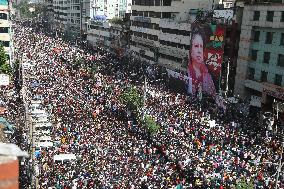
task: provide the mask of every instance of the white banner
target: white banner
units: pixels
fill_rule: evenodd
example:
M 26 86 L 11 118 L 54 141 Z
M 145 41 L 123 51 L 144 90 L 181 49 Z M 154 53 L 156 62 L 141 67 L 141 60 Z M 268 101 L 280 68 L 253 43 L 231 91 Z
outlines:
M 177 79 L 179 79 L 187 83 L 188 83 L 189 77 L 186 75 L 184 75 L 180 73 L 173 71 L 169 69 L 166 69 L 169 76 L 173 77 Z
M 222 96 L 216 95 L 215 100 L 215 101 L 218 107 L 222 108 L 225 112 L 226 110 L 226 103 Z
M 9 79 L 10 81 L 9 75 L 5 74 L 0 74 L 0 86 L 8 86 L 9 84 Z

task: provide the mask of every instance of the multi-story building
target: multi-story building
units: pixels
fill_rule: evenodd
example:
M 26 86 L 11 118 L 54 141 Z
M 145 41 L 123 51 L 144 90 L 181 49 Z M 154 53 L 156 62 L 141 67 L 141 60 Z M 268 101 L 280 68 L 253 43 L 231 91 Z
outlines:
M 99 22 L 91 21 L 89 25 L 87 40 L 91 46 L 92 45 L 95 49 L 98 47 L 102 49 L 116 54 L 120 56 L 122 56 L 126 49 L 125 49 L 127 44 L 123 42 L 124 32 L 122 25 L 109 23 L 110 22 Z
M 274 101 L 284 101 L 284 21 L 284 1 L 281 3 L 249 3 L 244 5 L 243 16 L 242 22 L 238 56 L 234 93 L 243 98 L 254 96 L 260 97 L 262 103 L 266 105 L 273 104 Z
M 93 22 L 91 24 L 91 20 L 96 21 L 100 20 L 101 23 L 103 17 L 103 20 L 110 20 L 115 17 L 119 17 L 121 18 L 125 17 L 126 12 L 127 13 L 131 13 L 131 0 L 84 0 L 83 2 L 82 17 L 82 30 L 87 33 L 87 29 L 88 23 L 88 21 L 91 26 Z
M 81 10 L 82 4 L 80 0 L 54 0 L 53 3 L 54 16 L 54 20 L 53 23 L 55 28 L 61 32 L 65 33 L 69 38 L 73 38 L 80 35 L 81 25 Z
M 146 1 L 134 0 L 132 6 L 131 26 L 130 29 L 132 32 L 132 44 L 130 45 L 130 49 L 133 54 L 141 59 L 150 63 L 158 63 L 163 66 L 173 70 L 180 70 L 186 72 L 186 66 L 188 58 L 188 54 L 190 47 L 190 41 L 191 23 L 195 20 L 197 9 L 211 10 L 213 4 L 213 0 L 189 0 L 185 1 L 163 0 L 154 0 Z
M 12 54 L 11 43 L 11 24 L 9 12 L 9 8 L 8 1 L 0 1 L 0 42 L 4 47 L 4 49 L 7 55 L 11 58 Z

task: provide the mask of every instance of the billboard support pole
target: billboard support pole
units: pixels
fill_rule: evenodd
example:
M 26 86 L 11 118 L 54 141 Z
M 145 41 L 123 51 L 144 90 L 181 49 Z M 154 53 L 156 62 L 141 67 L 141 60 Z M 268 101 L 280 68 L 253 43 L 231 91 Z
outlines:
M 227 68 L 226 81 L 226 91 L 225 95 L 227 98 L 229 83 L 228 85 L 229 79 L 229 74 L 230 64 L 230 60 L 228 60 L 227 64 Z

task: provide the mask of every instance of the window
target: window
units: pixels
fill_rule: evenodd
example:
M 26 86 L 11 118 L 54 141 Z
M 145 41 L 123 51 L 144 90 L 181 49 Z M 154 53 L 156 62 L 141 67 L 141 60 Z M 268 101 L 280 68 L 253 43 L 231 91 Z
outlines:
M 260 31 L 254 31 L 254 37 L 253 35 L 254 39 L 254 42 L 259 42 L 260 35 Z
M 173 0 L 163 0 L 163 6 L 171 6 L 171 1 Z
M 271 32 L 267 32 L 266 35 L 266 39 L 265 43 L 267 44 L 271 44 L 273 39 L 273 33 Z
M 0 27 L 0 33 L 8 33 L 9 32 L 9 28 L 7 27 Z
M 155 6 L 160 6 L 160 0 L 155 0 Z
M 284 11 L 282 11 L 281 16 L 281 22 L 284 22 Z
M 258 21 L 260 16 L 260 11 L 254 11 L 253 20 L 254 21 Z
M 281 33 L 280 45 L 284 45 L 284 33 Z
M 270 52 L 264 52 L 263 63 L 265 63 L 269 64 L 270 58 Z
M 284 55 L 283 54 L 279 54 L 278 57 L 278 59 L 277 66 L 284 67 Z
M 6 13 L 0 13 L 0 19 L 7 20 L 7 18 L 8 18 Z
M 270 22 L 273 22 L 274 12 L 275 11 L 267 11 L 267 13 L 266 20 Z
M 252 50 L 251 53 L 251 59 L 254 61 L 258 60 L 257 59 L 257 50 Z
M 276 74 L 275 77 L 274 84 L 280 86 L 281 86 L 282 82 L 282 75 L 280 75 Z
M 248 79 L 253 80 L 254 80 L 255 69 L 253 68 L 249 68 L 248 71 Z
M 267 82 L 267 77 L 268 73 L 264 71 L 261 71 L 261 82 Z

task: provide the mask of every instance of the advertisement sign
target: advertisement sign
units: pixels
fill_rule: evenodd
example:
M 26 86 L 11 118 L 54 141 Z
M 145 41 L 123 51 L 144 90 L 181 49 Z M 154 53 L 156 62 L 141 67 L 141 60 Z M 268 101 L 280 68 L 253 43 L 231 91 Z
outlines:
M 191 25 L 191 48 L 189 53 L 188 72 L 189 81 L 188 84 L 188 92 L 196 96 L 201 87 L 202 93 L 204 93 L 215 97 L 219 84 L 219 80 L 221 72 L 221 67 L 223 59 L 224 48 L 225 30 L 224 26 L 219 24 L 203 23 L 196 22 Z
M 8 86 L 9 84 L 9 75 L 5 74 L 0 74 L 0 86 Z
M 187 83 L 188 83 L 188 79 L 190 79 L 185 75 L 184 75 L 181 73 L 176 72 L 169 69 L 166 69 L 167 72 L 169 77 L 172 77 L 178 79 Z

